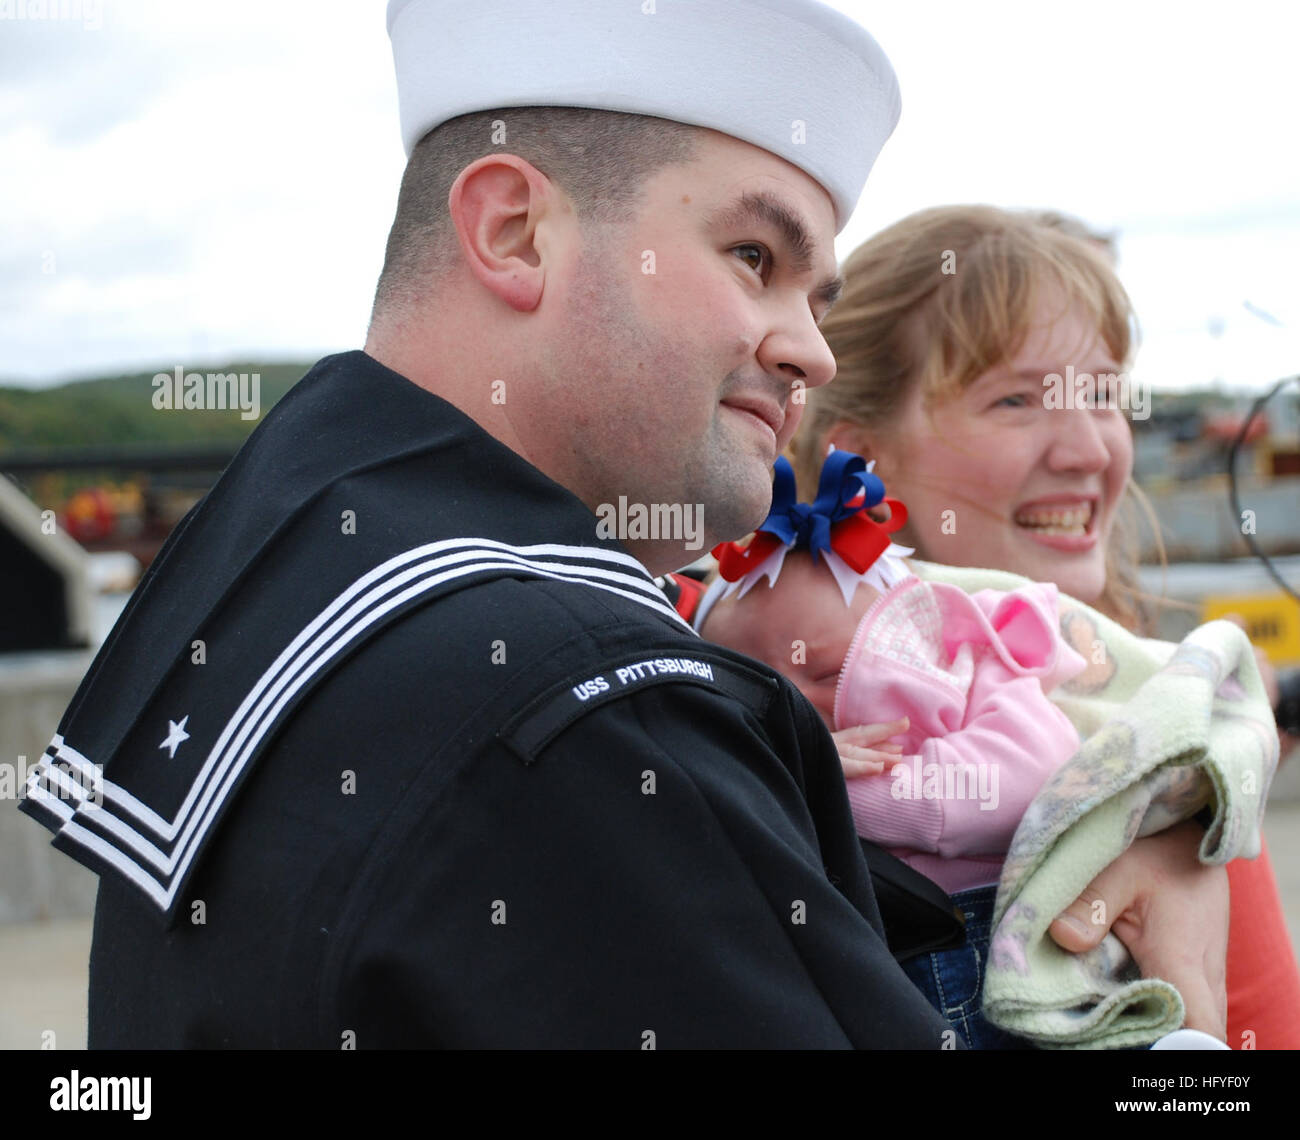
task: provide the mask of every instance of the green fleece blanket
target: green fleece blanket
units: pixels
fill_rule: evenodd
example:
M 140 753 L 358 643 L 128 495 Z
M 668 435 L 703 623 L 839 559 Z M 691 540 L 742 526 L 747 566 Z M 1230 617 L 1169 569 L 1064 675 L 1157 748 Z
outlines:
M 1081 733 L 1080 751 L 1048 780 L 1021 820 L 1003 866 L 984 987 L 984 1013 L 991 1022 L 1044 1048 L 1117 1048 L 1147 1045 L 1183 1024 L 1183 1003 L 1175 987 L 1157 978 L 1141 978 L 1121 942 L 1110 934 L 1095 951 L 1077 956 L 1059 949 L 1046 932 L 1053 919 L 1137 837 L 1160 831 L 1212 805 L 1214 817 L 1199 850 L 1202 862 L 1216 864 L 1259 854 L 1262 812 L 1279 753 L 1275 726 L 1251 644 L 1238 626 L 1219 620 L 1197 628 L 1179 644 L 1141 639 L 1087 606 L 1061 594 L 1061 634 L 1090 663 L 1086 671 L 1049 694 Z M 1014 589 L 1026 580 L 1008 573 L 912 562 L 918 577 L 955 584 L 968 592 Z

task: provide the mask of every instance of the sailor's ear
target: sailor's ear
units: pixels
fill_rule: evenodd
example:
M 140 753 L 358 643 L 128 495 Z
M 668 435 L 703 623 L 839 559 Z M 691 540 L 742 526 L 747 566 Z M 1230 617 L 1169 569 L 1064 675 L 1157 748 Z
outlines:
M 480 158 L 463 169 L 451 187 L 448 199 L 449 213 L 469 271 L 479 283 L 516 311 L 529 312 L 536 308 L 543 294 L 547 266 L 541 252 L 540 229 L 552 221 L 562 193 L 549 179 L 528 162 L 512 154 L 494 154 Z

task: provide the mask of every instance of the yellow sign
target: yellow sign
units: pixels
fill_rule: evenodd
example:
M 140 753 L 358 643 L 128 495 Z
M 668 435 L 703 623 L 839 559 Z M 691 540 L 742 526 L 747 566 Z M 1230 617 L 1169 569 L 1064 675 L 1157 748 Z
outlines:
M 1236 613 L 1244 620 L 1250 641 L 1267 654 L 1271 662 L 1276 665 L 1300 664 L 1300 603 L 1283 594 L 1267 595 L 1213 596 L 1204 599 L 1201 620 L 1206 621 Z

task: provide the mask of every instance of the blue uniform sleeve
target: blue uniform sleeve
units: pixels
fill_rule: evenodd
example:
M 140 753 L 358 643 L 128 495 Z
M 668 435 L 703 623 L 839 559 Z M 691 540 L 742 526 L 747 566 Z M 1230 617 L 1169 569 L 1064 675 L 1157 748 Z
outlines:
M 902 973 L 884 943 L 832 751 L 809 756 L 784 687 L 776 690 L 770 717 L 690 676 L 663 673 L 661 682 L 558 706 L 543 701 L 520 723 L 512 746 L 499 737 L 463 759 L 442 790 L 411 822 L 392 858 L 369 862 L 338 960 L 326 981 L 334 995 L 323 1031 L 400 1045 L 585 1048 L 845 1047 L 940 1048 L 952 1040 L 946 1024 Z

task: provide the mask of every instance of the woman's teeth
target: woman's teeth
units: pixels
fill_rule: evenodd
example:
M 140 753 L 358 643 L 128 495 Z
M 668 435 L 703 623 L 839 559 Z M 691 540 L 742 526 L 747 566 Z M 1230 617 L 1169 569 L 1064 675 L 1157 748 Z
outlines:
M 1092 506 L 1086 504 L 1075 508 L 1061 509 L 1030 509 L 1019 511 L 1015 516 L 1015 524 L 1049 534 L 1080 536 L 1086 534 L 1092 513 Z

